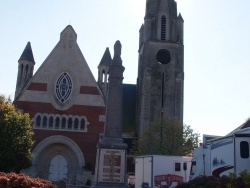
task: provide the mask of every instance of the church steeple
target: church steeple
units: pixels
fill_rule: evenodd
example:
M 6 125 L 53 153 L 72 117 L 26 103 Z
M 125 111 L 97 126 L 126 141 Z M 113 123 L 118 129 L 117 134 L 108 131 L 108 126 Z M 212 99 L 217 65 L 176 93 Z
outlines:
M 25 60 L 30 61 L 35 63 L 32 50 L 31 47 L 31 46 L 30 42 L 28 42 L 20 58 L 18 59 L 21 60 Z
M 30 42 L 28 42 L 21 56 L 18 61 L 19 65 L 18 66 L 18 72 L 16 85 L 15 98 L 19 95 L 24 87 L 32 77 L 33 75 L 33 71 L 35 63 L 31 46 Z
M 144 19 L 144 23 L 141 27 L 139 32 L 140 36 L 139 43 L 139 57 L 138 68 L 137 91 L 137 111 L 137 119 L 139 127 L 138 131 L 139 137 L 148 128 L 155 118 L 168 117 L 176 118 L 183 122 L 183 106 L 184 72 L 184 57 L 183 34 L 183 20 L 181 15 L 177 16 L 177 5 L 175 0 L 147 0 L 146 5 L 146 10 Z
M 180 37 L 176 35 L 180 32 L 177 31 L 177 19 L 178 21 L 177 12 L 177 5 L 175 1 L 173 0 L 147 0 L 146 7 L 146 11 L 144 21 L 145 32 L 144 33 L 144 41 L 149 40 L 158 40 L 176 42 L 178 37 L 179 39 Z

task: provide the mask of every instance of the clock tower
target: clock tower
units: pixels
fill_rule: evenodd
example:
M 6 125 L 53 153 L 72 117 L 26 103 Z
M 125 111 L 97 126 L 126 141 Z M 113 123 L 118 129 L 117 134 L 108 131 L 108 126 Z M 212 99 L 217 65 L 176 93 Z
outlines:
M 144 131 L 144 130 L 148 128 L 155 118 L 167 117 L 176 118 L 183 122 L 183 101 L 184 79 L 184 56 L 183 33 L 183 20 L 181 14 L 177 15 L 177 3 L 173 0 L 147 0 L 146 5 L 146 10 L 144 22 L 140 29 L 139 46 L 139 58 L 138 67 L 137 90 L 138 98 L 137 107 L 138 135 L 140 137 Z

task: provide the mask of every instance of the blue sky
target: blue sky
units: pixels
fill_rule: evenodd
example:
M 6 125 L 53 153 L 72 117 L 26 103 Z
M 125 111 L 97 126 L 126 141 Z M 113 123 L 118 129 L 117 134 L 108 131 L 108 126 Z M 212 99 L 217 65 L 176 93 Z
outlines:
M 178 10 L 182 15 L 184 20 L 185 70 L 184 111 L 184 123 L 190 125 L 195 131 L 201 134 L 224 135 L 240 125 L 250 116 L 249 110 L 250 98 L 249 74 L 250 66 L 249 50 L 250 40 L 250 0 L 177 0 Z M 1 62 L 0 77 L 0 93 L 9 96 L 13 99 L 15 90 L 18 61 L 28 41 L 30 41 L 36 63 L 35 72 L 52 50 L 59 40 L 60 33 L 68 24 L 72 25 L 78 35 L 77 42 L 96 79 L 97 77 L 97 67 L 106 48 L 110 48 L 111 55 L 113 55 L 113 46 L 116 40 L 120 40 L 122 45 L 122 54 L 123 64 L 126 69 L 124 73 L 124 83 L 136 84 L 137 71 L 139 28 L 143 22 L 146 0 L 52 0 L 35 1 L 31 0 L 0 1 L 0 19 L 1 25 L 0 34 L 1 48 L 0 55 Z

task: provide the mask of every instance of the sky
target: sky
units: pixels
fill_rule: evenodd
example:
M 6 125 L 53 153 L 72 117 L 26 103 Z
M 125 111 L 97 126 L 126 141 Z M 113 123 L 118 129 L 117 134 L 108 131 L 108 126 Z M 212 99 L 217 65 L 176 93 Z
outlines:
M 250 116 L 249 106 L 250 102 L 250 31 L 250 0 L 176 0 L 178 9 L 184 20 L 184 70 L 185 74 L 184 87 L 184 123 L 191 126 L 194 131 L 202 136 L 203 134 L 224 136 L 245 122 Z M 0 94 L 14 98 L 18 66 L 18 61 L 28 41 L 31 42 L 35 63 L 34 74 L 58 42 L 62 30 L 68 25 L 72 25 L 77 34 L 77 42 L 95 78 L 97 78 L 97 69 L 106 47 L 109 47 L 112 57 L 114 43 L 119 39 L 122 45 L 122 58 L 125 69 L 123 83 L 136 84 L 138 61 L 139 30 L 144 20 L 146 0 L 45 0 L 41 1 L 27 0 L 17 0 L 5 1 L 1 0 L 0 5 L 0 39 L 1 43 L 0 52 L 1 65 L 0 72 Z

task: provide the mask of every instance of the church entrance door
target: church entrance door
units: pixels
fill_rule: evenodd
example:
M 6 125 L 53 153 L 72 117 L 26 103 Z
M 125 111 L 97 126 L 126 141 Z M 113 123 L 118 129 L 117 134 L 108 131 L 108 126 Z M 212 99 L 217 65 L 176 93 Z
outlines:
M 68 167 L 67 161 L 64 156 L 57 154 L 59 155 L 56 155 L 51 159 L 50 164 L 49 171 L 49 175 L 48 179 L 51 181 L 58 181 L 63 179 L 63 178 L 67 179 Z

